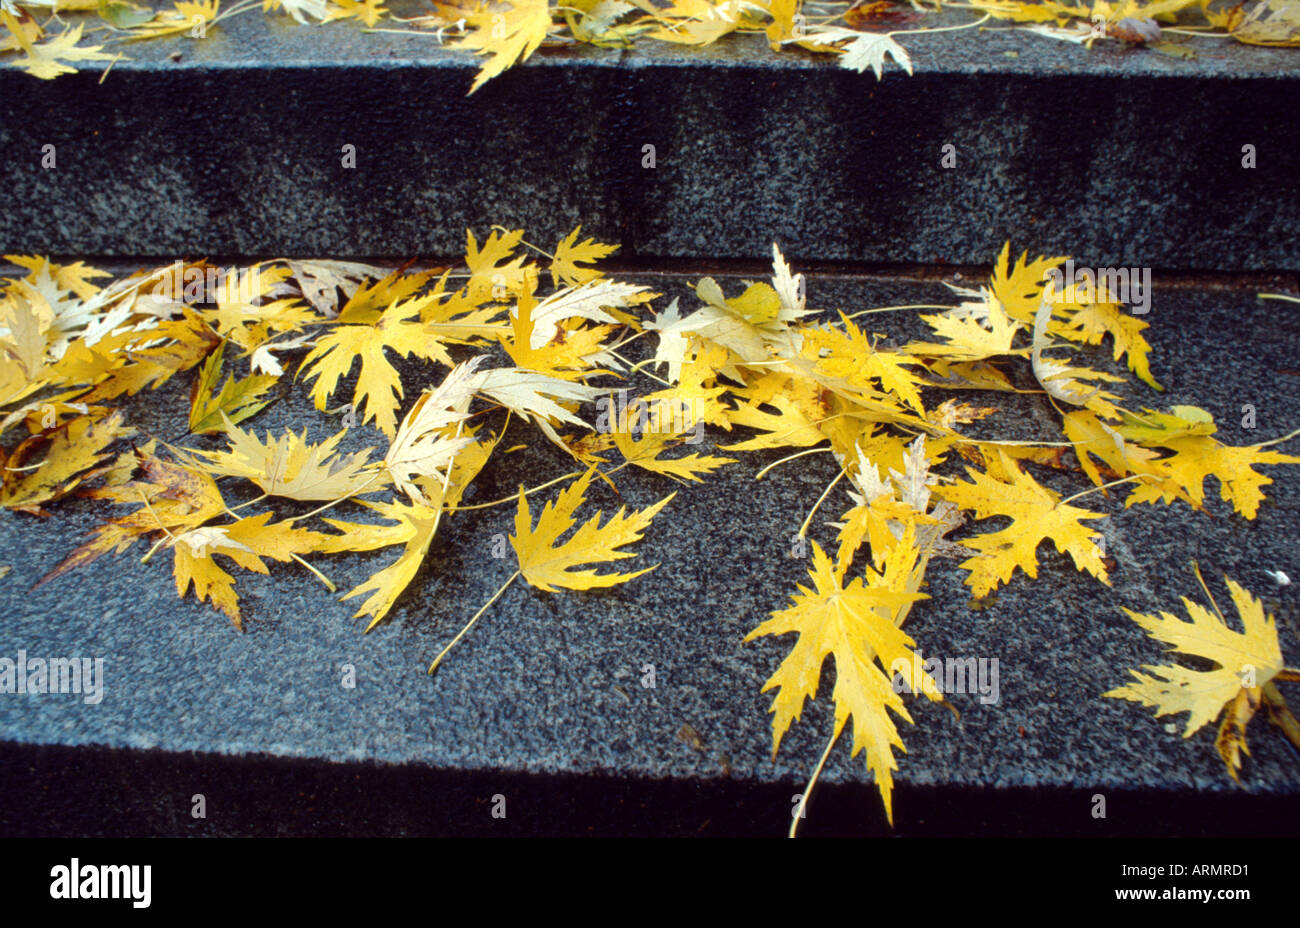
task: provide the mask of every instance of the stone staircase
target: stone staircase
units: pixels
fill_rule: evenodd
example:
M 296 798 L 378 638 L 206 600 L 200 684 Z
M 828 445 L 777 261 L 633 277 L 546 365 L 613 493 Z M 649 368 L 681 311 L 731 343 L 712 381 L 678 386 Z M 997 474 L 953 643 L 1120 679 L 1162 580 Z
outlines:
M 764 275 L 773 240 L 808 278 L 809 303 L 829 310 L 954 301 L 944 282 L 977 285 L 1004 242 L 1096 266 L 1150 268 L 1152 367 L 1167 392 L 1134 394 L 1139 405 L 1196 404 L 1215 414 L 1223 441 L 1246 445 L 1300 426 L 1300 316 L 1259 291 L 1300 292 L 1300 53 L 1203 41 L 1194 61 L 1120 48 L 1085 49 L 1013 31 L 926 35 L 911 45 L 916 74 L 856 75 L 800 53 L 772 56 L 761 37 L 735 36 L 707 49 L 577 49 L 542 53 L 466 97 L 477 62 L 424 38 L 303 27 L 251 14 L 222 23 L 208 39 L 138 43 L 100 85 L 98 68 L 48 82 L 0 68 L 0 254 L 38 253 L 128 271 L 185 257 L 232 263 L 279 255 L 436 264 L 497 223 L 552 243 L 581 222 L 584 234 L 622 243 L 613 273 L 690 304 L 690 282 L 708 272 L 729 289 Z M 250 618 L 242 636 L 209 607 L 178 599 L 166 567 L 123 554 L 30 590 L 102 518 L 102 506 L 72 500 L 47 520 L 0 512 L 0 558 L 13 569 L 0 583 L 0 653 L 105 655 L 107 696 L 100 705 L 0 696 L 0 830 L 7 834 L 783 834 L 831 723 L 828 696 L 810 705 L 773 760 L 764 683 L 784 652 L 779 641 L 740 642 L 804 578 L 789 539 L 836 470 L 828 455 L 805 458 L 753 480 L 773 454 L 751 456 L 678 495 L 670 520 L 638 549 L 657 572 L 611 592 L 549 596 L 517 584 L 433 679 L 427 661 L 505 578 L 488 540 L 511 525 L 509 507 L 464 514 L 385 625 L 371 632 L 304 570 L 239 578 Z M 1265 569 L 1300 577 L 1300 469 L 1277 467 L 1257 520 L 1240 520 L 1207 489 L 1210 515 L 1105 502 L 1115 587 L 1103 588 L 1045 545 L 1037 582 L 1020 577 L 977 612 L 954 563 L 931 567 L 927 603 L 907 625 L 928 654 L 1000 658 L 999 700 L 954 697 L 959 714 L 913 702 L 890 830 L 862 765 L 841 746 L 828 761 L 805 834 L 997 835 L 1291 834 L 1300 770 L 1287 743 L 1257 721 L 1241 786 L 1226 777 L 1208 729 L 1186 742 L 1138 707 L 1097 697 L 1158 653 L 1119 609 L 1171 609 L 1194 590 L 1190 561 L 1260 593 L 1277 616 L 1285 656 L 1300 655 L 1296 586 L 1275 587 Z M 536 441 L 507 472 L 483 475 L 483 499 L 510 494 L 522 466 L 533 484 L 563 474 L 565 463 Z M 253 420 L 258 432 L 337 427 L 297 389 Z M 994 421 L 1000 438 L 1054 437 L 1051 409 L 1019 397 Z M 188 389 L 183 377 L 132 407 L 145 421 L 174 419 Z M 330 563 L 340 590 L 363 581 L 375 564 L 360 554 Z M 892 313 L 871 327 L 900 340 L 922 334 L 913 315 Z M 667 483 L 639 479 L 621 487 L 630 506 L 664 495 Z M 1239 428 L 1244 404 L 1257 408 L 1256 429 Z M 208 817 L 191 817 L 191 796 L 206 795 Z M 1108 796 L 1108 818 L 1091 817 L 1095 794 Z M 356 687 L 339 685 L 343 664 L 356 669 Z M 56 167 L 41 167 L 43 145 L 55 145 Z M 491 816 L 496 795 L 510 803 L 506 819 Z

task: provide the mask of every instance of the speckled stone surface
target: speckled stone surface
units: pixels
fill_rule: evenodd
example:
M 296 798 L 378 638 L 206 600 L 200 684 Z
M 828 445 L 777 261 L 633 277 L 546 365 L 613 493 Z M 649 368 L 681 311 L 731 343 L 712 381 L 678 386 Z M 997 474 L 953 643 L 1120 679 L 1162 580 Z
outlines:
M 329 255 L 345 257 L 461 254 L 464 228 L 508 223 L 549 244 L 578 224 L 637 258 L 765 258 L 774 239 L 795 259 L 966 264 L 987 262 L 1007 238 L 1102 265 L 1213 270 L 1300 269 L 1300 121 L 1294 119 L 1300 59 L 1293 51 L 1190 38 L 1194 61 L 1111 43 L 1091 50 L 1006 28 L 901 37 L 916 63 L 914 77 L 891 65 L 882 82 L 803 51 L 773 54 L 761 36 L 734 36 L 701 50 L 644 42 L 631 49 L 550 48 L 466 97 L 477 63 L 471 55 L 441 48 L 433 35 L 366 34 L 350 23 L 314 28 L 254 12 L 221 23 L 202 42 L 186 38 L 132 44 L 101 85 L 98 66 L 48 82 L 0 68 L 0 253 L 33 252 L 79 256 Z M 931 24 L 970 23 L 972 15 L 953 10 Z M 56 168 L 41 167 L 44 145 L 56 146 Z M 356 146 L 356 169 L 342 167 L 346 145 Z M 1255 146 L 1256 168 L 1242 168 L 1245 145 Z M 956 167 L 941 166 L 944 145 L 954 145 Z
M 764 684 L 790 640 L 741 641 L 769 613 L 786 605 L 807 564 L 790 556 L 790 537 L 836 470 L 828 455 L 801 457 L 755 482 L 756 471 L 782 453 L 747 454 L 701 486 L 684 487 L 646 536 L 637 563 L 661 565 L 650 575 L 605 592 L 550 594 L 512 585 L 432 678 L 424 673 L 430 659 L 510 574 L 510 563 L 491 558 L 492 535 L 512 528 L 512 506 L 462 513 L 447 521 L 419 576 L 385 623 L 372 632 L 303 568 L 275 564 L 269 577 L 238 573 L 248 632 L 241 635 L 218 612 L 175 595 L 167 556 L 139 564 L 144 545 L 31 589 L 107 512 L 105 505 L 75 500 L 53 508 L 48 519 L 0 513 L 0 559 L 13 569 L 0 583 L 0 654 L 104 657 L 107 687 L 101 704 L 87 707 L 77 697 L 0 695 L 0 765 L 17 799 L 0 800 L 0 828 L 27 833 L 75 827 L 40 810 L 57 800 L 38 786 L 44 777 L 75 783 L 77 764 L 125 749 L 136 762 L 186 774 L 146 781 L 124 773 L 81 784 L 88 790 L 107 789 L 123 809 L 171 808 L 159 831 L 186 831 L 189 783 L 250 794 L 308 780 L 276 771 L 346 770 L 359 798 L 331 813 L 327 800 L 262 797 L 274 807 L 333 823 L 362 805 L 372 814 L 353 831 L 416 831 L 470 808 L 481 824 L 498 780 L 581 808 L 562 823 L 534 810 L 533 827 L 544 834 L 615 815 L 601 804 L 637 782 L 685 792 L 702 810 L 682 832 L 729 820 L 742 796 L 762 795 L 763 814 L 747 810 L 733 830 L 778 833 L 829 732 L 831 671 L 773 761 Z M 1137 705 L 1099 698 L 1138 664 L 1160 662 L 1162 652 L 1119 609 L 1177 609 L 1179 596 L 1199 594 L 1189 561 L 1198 559 L 1222 603 L 1225 572 L 1267 600 L 1291 664 L 1300 654 L 1298 586 L 1275 587 L 1265 569 L 1300 577 L 1300 467 L 1278 466 L 1256 521 L 1235 517 L 1208 480 L 1206 514 L 1089 496 L 1085 504 L 1106 514 L 1107 553 L 1117 561 L 1113 589 L 1075 571 L 1067 557 L 1041 545 L 1038 581 L 1018 575 L 987 608 L 975 612 L 954 561 L 932 563 L 926 593 L 905 626 L 927 655 L 998 659 L 1000 699 L 985 706 L 974 693 L 951 696 L 961 720 L 942 707 L 908 702 L 917 725 L 901 727 L 909 752 L 900 758 L 898 805 L 902 833 L 957 806 L 982 814 L 1014 795 L 1023 815 L 1037 797 L 1066 793 L 1084 824 L 1091 794 L 1130 795 L 1130 808 L 1171 801 L 1190 821 L 1229 826 L 1245 803 L 1291 801 L 1300 790 L 1296 753 L 1262 719 L 1254 722 L 1241 786 L 1226 777 L 1209 727 L 1186 741 Z M 1300 320 L 1247 291 L 1162 288 L 1158 277 L 1150 314 L 1153 371 L 1167 391 L 1125 390 L 1130 405 L 1196 404 L 1215 414 L 1223 441 L 1241 445 L 1279 436 L 1300 425 Z M 535 434 L 516 424 L 502 447 L 527 441 L 527 449 L 503 455 L 480 479 L 473 500 L 492 500 L 566 472 L 565 460 Z M 809 301 L 827 309 L 954 301 L 939 283 L 813 277 Z M 978 433 L 1001 438 L 1059 438 L 1056 414 L 1040 397 L 1003 395 Z M 822 774 L 828 795 L 852 796 L 846 828 L 884 828 L 861 764 L 840 746 Z M 164 438 L 179 438 L 188 376 L 133 405 L 133 422 Z M 313 409 L 301 386 L 252 420 L 258 431 L 307 428 L 316 439 L 332 431 L 333 420 Z M 592 488 L 590 509 L 647 505 L 676 487 L 655 475 L 623 473 L 618 489 Z M 344 591 L 396 557 L 387 552 L 313 559 Z M 912 312 L 872 316 L 870 329 L 903 340 L 921 334 Z M 1087 487 L 1079 474 L 1035 471 L 1042 482 L 1064 493 Z M 690 299 L 684 279 L 649 276 L 657 291 Z M 348 447 L 384 446 L 380 433 L 353 428 Z M 466 777 L 440 802 L 424 793 L 454 774 Z M 411 398 L 428 369 L 406 367 Z M 816 520 L 811 536 L 829 545 L 835 532 Z M 1244 404 L 1256 407 L 1257 429 L 1241 428 Z M 1270 806 L 1258 806 L 1274 828 L 1289 828 Z M 823 513 L 831 519 L 845 499 L 837 489 Z M 343 664 L 355 667 L 356 688 L 341 685 Z M 366 784 L 388 784 L 392 795 L 370 796 Z M 655 687 L 642 686 L 646 665 L 654 665 Z M 228 501 L 246 498 L 229 482 Z M 409 784 L 432 776 L 414 797 Z M 688 724 L 700 740 L 678 737 Z

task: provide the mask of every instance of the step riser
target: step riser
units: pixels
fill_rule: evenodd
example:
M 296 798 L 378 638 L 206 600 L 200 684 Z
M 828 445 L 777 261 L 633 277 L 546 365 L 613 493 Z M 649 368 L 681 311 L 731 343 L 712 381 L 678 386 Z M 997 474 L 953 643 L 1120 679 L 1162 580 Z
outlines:
M 884 82 L 834 69 L 644 66 L 622 70 L 569 60 L 520 69 L 466 99 L 467 67 L 275 68 L 264 63 L 221 69 L 122 68 L 97 87 L 93 71 L 40 83 L 13 69 L 0 70 L 0 188 L 9 192 L 0 219 L 0 249 L 6 252 L 115 256 L 224 254 L 401 258 L 461 252 L 465 227 L 485 230 L 493 222 L 525 227 L 545 247 L 582 222 L 585 232 L 622 243 L 624 258 L 764 259 L 775 239 L 794 260 L 985 264 L 1005 240 L 1104 266 L 1231 270 L 1300 270 L 1300 121 L 1289 117 L 1300 81 L 939 74 L 889 75 Z M 1243 145 L 1255 145 L 1257 167 L 1243 169 Z M 946 144 L 955 146 L 956 168 L 940 166 Z M 43 146 L 53 144 L 57 166 L 42 168 Z M 356 168 L 343 167 L 345 145 L 356 146 Z

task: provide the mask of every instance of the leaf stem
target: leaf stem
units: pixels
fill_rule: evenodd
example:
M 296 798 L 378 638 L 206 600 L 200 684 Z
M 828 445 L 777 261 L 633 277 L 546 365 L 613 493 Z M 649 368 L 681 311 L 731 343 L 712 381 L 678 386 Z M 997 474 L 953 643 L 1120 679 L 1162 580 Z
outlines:
M 1028 440 L 1001 440 L 968 438 L 958 435 L 955 439 L 955 443 L 962 444 L 984 444 L 1004 446 L 1031 447 L 1051 448 L 1056 447 L 1074 447 L 1080 443 L 1068 441 L 1061 442 Z
M 170 539 L 174 544 L 176 537 L 172 533 L 157 515 L 143 490 L 137 487 L 137 489 L 144 505 L 164 533 L 166 539 Z M 160 539 L 146 554 L 142 559 L 141 564 L 146 563 L 164 539 Z
M 334 593 L 337 589 L 334 583 L 320 571 L 312 565 L 295 553 L 291 553 L 290 557 L 317 577 L 330 592 Z
M 267 498 L 269 494 L 264 493 L 248 501 L 232 507 L 226 507 L 226 511 L 233 516 L 237 510 L 251 506 Z
M 1091 493 L 1102 491 L 1114 486 L 1126 483 L 1142 480 L 1143 478 L 1140 474 L 1127 477 L 1099 485 L 1080 492 L 1057 502 L 1055 506 L 1062 506 Z
M 641 337 L 653 331 L 652 329 L 642 329 L 642 330 L 620 342 L 611 349 L 611 351 L 619 349 Z
M 165 535 L 157 540 L 140 560 L 140 564 L 145 564 L 151 558 L 158 548 L 162 546 L 169 538 Z
M 380 469 L 376 469 L 372 474 L 369 480 L 353 491 L 343 496 L 333 500 L 303 515 L 291 517 L 289 521 L 299 521 L 309 518 L 338 504 L 362 493 L 384 472 Z
M 510 496 L 486 503 L 482 503 L 464 506 L 457 505 L 453 511 L 465 511 L 488 508 L 519 500 L 519 493 L 517 492 Z M 582 476 L 583 472 L 572 472 L 540 485 L 531 488 L 524 491 L 525 496 L 533 493 L 574 477 Z
M 798 810 L 799 814 L 793 816 L 791 825 L 787 836 L 792 839 L 796 837 L 798 825 L 804 814 L 809 796 L 815 785 L 833 747 L 842 731 L 842 727 L 836 729 L 829 740 L 809 780 L 801 797 Z
M 828 445 L 804 450 L 780 459 L 768 465 L 759 471 L 755 476 L 755 481 L 760 480 L 770 471 L 779 465 L 804 456 L 819 453 L 832 451 L 833 449 Z
M 1192 564 L 1194 573 L 1197 579 L 1223 625 L 1227 627 L 1227 621 L 1223 613 L 1218 606 L 1203 577 L 1197 562 L 1193 559 Z
M 1211 29 L 1216 27 L 1210 26 L 1204 27 L 1189 26 L 1181 28 L 1161 27 L 1161 34 L 1187 35 L 1196 37 L 1219 38 L 1224 39 L 1232 37 L 1230 33 L 1219 33 L 1200 31 L 1204 29 Z
M 639 361 L 630 367 L 628 372 L 629 376 L 638 373 L 656 380 L 660 383 L 666 386 L 671 387 L 676 385 L 650 372 L 641 370 L 646 365 L 657 363 L 666 363 L 653 357 Z
M 554 255 L 520 237 L 520 244 L 547 258 L 554 263 L 556 259 Z M 504 235 L 508 235 L 512 230 L 497 224 L 491 225 L 491 231 L 498 232 Z
M 885 33 L 886 36 L 892 37 L 897 35 L 930 34 L 945 32 L 962 30 L 979 26 L 990 19 L 992 14 L 987 12 L 981 19 L 963 25 L 929 28 L 924 28 L 912 30 L 898 30 Z
M 1272 440 L 1255 445 L 1256 448 L 1261 448 L 1277 444 L 1283 443 L 1295 437 L 1300 436 L 1300 429 L 1297 429 L 1287 434 Z
M 847 475 L 847 470 L 841 469 L 839 473 L 836 477 L 825 489 L 821 495 L 814 504 L 800 528 L 798 534 L 799 539 L 804 537 L 817 510 L 840 480 Z
M 521 572 L 516 570 L 507 580 L 478 611 L 434 660 L 428 669 L 428 674 L 433 674 L 447 654 L 460 640 L 495 601 L 502 595 L 515 579 L 521 576 Z
M 667 387 L 672 387 L 674 384 L 649 371 L 639 370 L 639 365 L 647 363 L 647 361 L 639 362 L 638 366 L 634 367 L 631 361 L 624 357 L 612 348 L 600 349 L 628 366 L 634 371 L 638 372 L 642 375 L 652 379 Z
M 907 310 L 929 309 L 934 310 L 949 310 L 955 308 L 949 305 L 929 304 L 905 304 L 868 309 L 844 317 L 850 320 L 864 315 L 878 313 Z

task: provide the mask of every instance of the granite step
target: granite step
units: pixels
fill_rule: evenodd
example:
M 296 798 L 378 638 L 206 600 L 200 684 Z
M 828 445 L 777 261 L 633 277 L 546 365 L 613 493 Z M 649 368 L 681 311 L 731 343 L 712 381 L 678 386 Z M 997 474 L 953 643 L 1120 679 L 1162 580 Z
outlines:
M 87 656 L 105 659 L 104 698 L 93 706 L 74 696 L 0 695 L 0 832 L 30 834 L 489 834 L 781 834 L 829 733 L 831 671 L 773 759 L 764 682 L 784 655 L 788 640 L 741 641 L 805 579 L 807 561 L 792 556 L 791 537 L 836 470 L 829 455 L 799 457 L 756 482 L 755 473 L 784 452 L 748 453 L 700 486 L 684 487 L 637 550 L 657 571 L 609 591 L 550 595 L 515 584 L 431 678 L 427 662 L 509 574 L 490 553 L 494 534 L 511 531 L 511 506 L 460 513 L 446 522 L 417 579 L 383 625 L 372 632 L 303 568 L 275 564 L 269 577 L 239 573 L 247 633 L 207 606 L 177 598 L 166 557 L 141 564 L 142 544 L 32 589 L 108 512 L 104 503 L 69 499 L 44 519 L 1 512 L 0 656 Z M 1300 770 L 1294 750 L 1265 723 L 1255 723 L 1240 786 L 1225 774 L 1208 727 L 1190 740 L 1135 705 L 1099 697 L 1142 663 L 1161 662 L 1162 652 L 1120 610 L 1176 609 L 1180 595 L 1196 597 L 1193 559 L 1213 585 L 1226 573 L 1262 597 L 1276 617 L 1284 655 L 1300 655 L 1300 607 L 1295 586 L 1277 587 L 1268 570 L 1300 578 L 1300 468 L 1279 466 L 1255 521 L 1233 515 L 1210 482 L 1205 515 L 1181 506 L 1123 508 L 1120 498 L 1089 497 L 1091 508 L 1110 514 L 1104 529 L 1115 585 L 1108 589 L 1043 545 L 1037 582 L 1020 576 L 976 610 L 955 561 L 935 560 L 907 627 L 926 655 L 998 660 L 997 692 L 953 694 L 959 718 L 944 707 L 910 701 L 891 832 L 861 762 L 840 745 L 829 759 L 806 826 L 820 834 L 1293 834 Z M 1129 405 L 1195 404 L 1213 413 L 1226 443 L 1251 445 L 1300 425 L 1300 320 L 1257 298 L 1258 287 L 1186 285 L 1157 278 L 1148 315 L 1153 372 L 1167 391 L 1126 390 Z M 808 283 L 809 304 L 832 310 L 953 300 L 940 280 L 813 274 Z M 545 442 L 520 428 L 528 448 L 493 463 L 477 484 L 477 499 L 492 500 L 567 472 L 569 464 Z M 1039 396 L 990 396 L 1005 410 L 981 423 L 998 439 L 1057 438 L 1057 416 Z M 338 428 L 336 419 L 316 411 L 300 385 L 251 421 L 258 432 L 305 428 L 318 440 Z M 167 439 L 187 407 L 186 377 L 131 404 L 129 420 Z M 620 496 L 594 485 L 592 507 L 643 506 L 680 487 L 640 473 L 619 479 Z M 324 558 L 320 566 L 344 592 L 391 559 L 388 553 Z M 871 317 L 871 329 L 902 341 L 922 334 L 914 313 Z M 688 277 L 644 271 L 627 278 L 688 300 Z M 1043 471 L 1038 479 L 1062 493 L 1086 488 L 1080 476 Z M 378 431 L 351 430 L 349 446 L 383 445 Z M 1097 794 L 1110 797 L 1107 819 L 1090 817 Z M 207 796 L 208 818 L 191 818 L 193 795 Z M 835 534 L 818 519 L 811 536 L 826 546 Z M 497 795 L 509 803 L 505 822 L 490 816 Z M 1240 409 L 1255 406 L 1255 429 L 1244 427 Z M 719 277 L 730 293 L 740 276 Z

